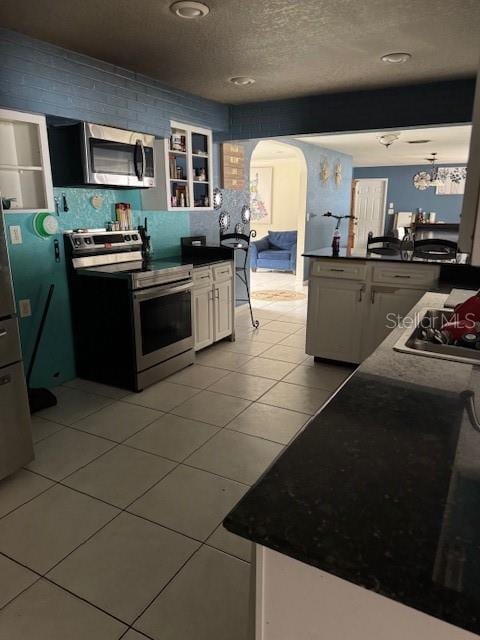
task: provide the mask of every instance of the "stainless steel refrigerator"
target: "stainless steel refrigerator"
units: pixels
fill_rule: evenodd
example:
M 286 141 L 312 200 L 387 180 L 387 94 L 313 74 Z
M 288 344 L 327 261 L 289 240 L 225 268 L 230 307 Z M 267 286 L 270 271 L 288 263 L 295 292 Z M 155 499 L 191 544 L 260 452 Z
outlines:
M 0 201 L 0 479 L 11 474 L 32 460 L 34 456 L 31 429 L 31 424 L 26 385 L 22 361 L 21 351 L 7 248 L 4 218 Z

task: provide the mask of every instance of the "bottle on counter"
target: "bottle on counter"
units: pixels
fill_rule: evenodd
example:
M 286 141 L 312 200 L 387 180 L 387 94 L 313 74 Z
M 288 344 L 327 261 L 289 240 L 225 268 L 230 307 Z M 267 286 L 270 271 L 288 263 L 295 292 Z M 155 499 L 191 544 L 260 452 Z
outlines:
M 339 255 L 340 249 L 340 241 L 341 235 L 339 230 L 335 229 L 332 240 L 332 254 L 335 258 Z

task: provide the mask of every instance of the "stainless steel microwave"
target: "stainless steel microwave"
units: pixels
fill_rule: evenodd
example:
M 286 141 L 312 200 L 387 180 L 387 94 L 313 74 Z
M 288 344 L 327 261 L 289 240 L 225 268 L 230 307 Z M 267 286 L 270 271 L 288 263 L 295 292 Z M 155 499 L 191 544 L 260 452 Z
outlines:
M 54 186 L 97 185 L 127 187 L 155 187 L 154 136 L 97 124 L 83 122 L 73 125 L 49 127 L 49 142 Z

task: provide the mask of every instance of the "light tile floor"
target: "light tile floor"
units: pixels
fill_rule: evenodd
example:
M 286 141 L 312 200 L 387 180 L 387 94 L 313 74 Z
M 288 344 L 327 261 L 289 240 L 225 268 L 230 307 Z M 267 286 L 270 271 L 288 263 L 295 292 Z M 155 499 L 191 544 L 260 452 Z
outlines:
M 248 616 L 250 543 L 224 530 L 222 519 L 351 371 L 346 367 L 315 363 L 304 353 L 306 300 L 282 303 L 263 301 L 253 304 L 262 326 L 254 332 L 247 312 L 237 315 L 237 341 L 223 342 L 199 353 L 195 364 L 137 395 L 78 379 L 56 389 L 59 405 L 33 417 L 36 458 L 27 468 L 0 483 L 0 638 L 11 640 L 210 640 L 245 640 Z M 301 289 L 290 274 L 257 273 L 252 276 L 253 289 Z

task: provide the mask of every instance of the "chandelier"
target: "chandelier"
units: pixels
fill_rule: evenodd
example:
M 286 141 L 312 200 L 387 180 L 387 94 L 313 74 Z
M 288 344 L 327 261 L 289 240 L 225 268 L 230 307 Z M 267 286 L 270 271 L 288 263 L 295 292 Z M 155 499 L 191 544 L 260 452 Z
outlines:
M 436 164 L 437 160 L 437 152 L 432 152 L 430 157 L 425 159 L 431 163 L 430 180 L 428 186 L 431 187 L 439 187 L 444 186 L 445 183 L 444 176 L 442 176 L 440 170 Z
M 466 179 L 467 171 L 467 167 L 438 167 L 437 162 L 437 152 L 432 152 L 430 157 L 424 159 L 431 163 L 431 167 L 429 171 L 424 170 L 417 173 L 413 176 L 413 183 L 416 188 L 423 191 L 431 187 L 443 187 L 450 182 L 455 184 L 459 184 Z
M 443 170 L 437 166 L 437 152 L 432 152 L 430 157 L 424 159 L 431 163 L 431 167 L 430 171 L 420 171 L 413 176 L 413 183 L 416 188 L 423 191 L 430 187 L 439 187 L 444 186 L 445 180 L 448 176 L 448 170 Z

